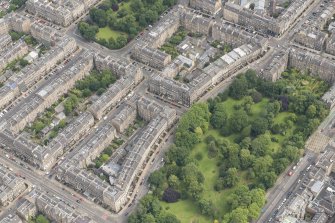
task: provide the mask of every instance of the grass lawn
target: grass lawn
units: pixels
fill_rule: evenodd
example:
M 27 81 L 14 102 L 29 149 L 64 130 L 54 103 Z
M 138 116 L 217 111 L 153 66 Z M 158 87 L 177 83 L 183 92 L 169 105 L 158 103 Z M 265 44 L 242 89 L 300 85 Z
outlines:
M 107 26 L 108 27 L 100 28 L 99 27 L 99 31 L 96 35 L 96 38 L 98 39 L 102 39 L 109 40 L 112 36 L 116 41 L 117 37 L 122 36 L 122 35 L 127 36 L 127 34 L 122 32 L 113 30 L 111 29 Z
M 162 207 L 168 212 L 177 216 L 181 223 L 191 223 L 195 222 L 200 223 L 206 223 L 210 222 L 210 220 L 202 215 L 201 216 L 200 212 L 193 202 L 189 200 L 181 200 L 176 203 L 168 204 L 170 203 L 161 202 Z

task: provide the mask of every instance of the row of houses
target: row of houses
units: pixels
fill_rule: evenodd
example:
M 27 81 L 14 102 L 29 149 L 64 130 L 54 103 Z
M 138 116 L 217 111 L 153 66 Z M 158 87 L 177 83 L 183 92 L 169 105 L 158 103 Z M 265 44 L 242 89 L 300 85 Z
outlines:
M 6 206 L 11 202 L 21 195 L 26 189 L 26 186 L 22 178 L 16 176 L 12 171 L 8 169 L 2 164 L 0 164 L 0 206 Z
M 250 62 L 256 59 L 262 54 L 262 50 L 260 47 L 249 44 L 245 44 L 237 48 L 236 48 L 229 53 L 221 57 L 202 70 L 194 70 L 191 78 L 188 83 L 182 83 L 169 77 L 154 74 L 149 80 L 149 91 L 159 96 L 188 107 L 195 101 L 205 93 L 207 89 L 225 79 L 249 62 Z
M 26 7 L 29 13 L 39 16 L 47 20 L 56 24 L 64 26 L 68 26 L 75 20 L 81 16 L 90 9 L 90 7 L 97 3 L 97 0 L 62 0 L 58 1 L 38 0 L 28 0 L 26 3 Z
M 153 108 L 154 105 L 149 105 L 150 100 L 144 99 L 134 95 L 128 102 L 122 105 L 116 110 L 116 114 L 108 114 L 103 124 L 99 125 L 94 133 L 83 140 L 81 144 L 75 150 L 76 154 L 72 159 L 62 163 L 57 172 L 57 178 L 68 185 L 90 197 L 94 198 L 95 201 L 110 207 L 113 211 L 118 212 L 126 203 L 129 199 L 130 194 L 132 192 L 136 177 L 140 172 L 148 157 L 149 152 L 157 142 L 159 136 L 171 126 L 174 121 L 177 113 L 172 109 L 166 107 L 164 108 L 160 106 Z M 119 133 L 130 125 L 136 119 L 136 111 L 139 116 L 144 113 L 142 109 L 147 108 L 150 107 L 152 111 L 150 116 L 146 115 L 142 117 L 149 121 L 148 125 L 138 132 L 127 143 L 125 147 L 121 147 L 114 152 L 109 162 L 103 167 L 103 171 L 109 176 L 109 183 L 102 180 L 93 173 L 86 170 L 86 166 L 90 164 L 113 139 Z M 104 131 L 109 131 L 108 135 Z

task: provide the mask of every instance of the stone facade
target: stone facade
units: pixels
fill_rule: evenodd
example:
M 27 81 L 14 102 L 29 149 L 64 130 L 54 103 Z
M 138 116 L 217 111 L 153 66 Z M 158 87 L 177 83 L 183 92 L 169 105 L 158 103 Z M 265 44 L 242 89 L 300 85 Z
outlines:
M 218 13 L 221 10 L 222 4 L 221 0 L 190 0 L 190 7 L 200 10 L 206 13 L 214 15 Z

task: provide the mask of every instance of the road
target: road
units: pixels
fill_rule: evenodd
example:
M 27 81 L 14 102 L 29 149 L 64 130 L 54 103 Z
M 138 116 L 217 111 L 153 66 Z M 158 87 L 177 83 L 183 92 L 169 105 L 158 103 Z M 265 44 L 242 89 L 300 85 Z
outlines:
M 268 222 L 272 222 L 274 216 L 278 208 L 283 201 L 288 195 L 289 192 L 294 190 L 298 183 L 300 176 L 300 172 L 305 170 L 313 161 L 317 155 L 307 150 L 306 154 L 299 163 L 292 176 L 288 176 L 287 174 L 290 169 L 292 169 L 293 164 L 287 168 L 277 180 L 277 181 L 273 188 L 269 189 L 267 193 L 267 202 L 263 209 L 264 211 L 260 217 L 257 222 L 261 223 Z
M 82 213 L 87 213 L 91 218 L 97 222 L 106 223 L 118 222 L 118 218 L 116 215 L 112 215 L 111 213 L 90 201 L 86 199 L 79 194 L 75 192 L 68 188 L 66 190 L 62 190 L 65 186 L 54 180 L 51 180 L 38 174 L 34 172 L 21 167 L 19 164 L 14 161 L 8 159 L 4 157 L 0 156 L 0 162 L 3 164 L 8 166 L 12 168 L 14 172 L 18 172 L 24 176 L 25 176 L 28 181 L 32 183 L 38 187 L 42 188 L 44 191 L 52 193 L 74 206 Z M 79 204 L 75 202 L 77 201 L 78 197 L 82 197 L 84 201 Z M 72 196 L 73 193 L 76 197 Z

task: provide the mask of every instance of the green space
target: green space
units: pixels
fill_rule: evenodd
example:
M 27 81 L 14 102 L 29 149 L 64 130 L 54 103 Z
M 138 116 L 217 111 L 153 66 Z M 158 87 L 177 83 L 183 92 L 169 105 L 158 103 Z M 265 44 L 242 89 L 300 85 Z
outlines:
M 28 221 L 28 223 L 50 223 L 50 222 L 44 215 L 40 214 L 39 213 L 36 217 L 32 218 L 31 217 Z
M 102 153 L 101 153 L 99 157 L 98 157 L 94 160 L 95 168 L 99 168 L 109 160 L 111 155 L 112 155 L 113 151 L 119 147 L 124 143 L 124 140 L 116 138 L 116 139 L 113 140 L 112 144 L 105 148 Z
M 164 167 L 152 173 L 149 179 L 151 194 L 146 196 L 135 213 L 130 216 L 128 223 L 151 222 L 163 222 L 156 219 L 163 213 L 177 216 L 172 222 L 190 223 L 195 222 L 246 223 L 257 219 L 265 202 L 265 191 L 273 186 L 277 178 L 292 162 L 296 162 L 304 152 L 304 143 L 330 111 L 319 98 L 329 89 L 329 85 L 318 78 L 303 74 L 293 69 L 283 73 L 282 79 L 274 83 L 258 78 L 254 71 L 249 70 L 235 79 L 228 90 L 205 103 L 199 103 L 192 106 L 188 112 L 183 115 L 179 121 L 175 136 L 175 141 L 166 154 Z M 149 221 L 142 221 L 151 218 L 155 220 Z
M 103 28 L 99 28 L 99 32 L 96 35 L 97 39 L 102 39 L 109 40 L 111 38 L 116 39 L 121 36 L 127 36 L 127 34 L 122 32 L 113 30 L 109 27 L 105 27 Z
M 140 32 L 149 25 L 154 23 L 158 20 L 160 15 L 167 9 L 177 3 L 176 0 L 129 0 L 125 1 L 109 0 L 105 0 L 96 8 L 92 8 L 89 14 L 91 18 L 87 21 L 83 21 L 78 24 L 79 31 L 84 38 L 91 41 L 95 41 L 102 45 L 111 49 L 119 49 L 123 47 Z
M 175 34 L 164 44 L 162 46 L 160 49 L 166 53 L 171 55 L 172 59 L 176 58 L 179 54 L 179 53 L 176 47 L 183 41 L 188 34 L 188 32 L 183 28 L 185 27 L 179 27 L 179 28 Z
M 116 81 L 116 76 L 109 70 L 105 70 L 100 72 L 96 70 L 92 70 L 90 74 L 81 80 L 79 80 L 75 83 L 75 87 L 62 97 L 49 108 L 44 112 L 33 122 L 31 126 L 25 129 L 32 134 L 32 138 L 36 143 L 41 144 L 47 145 L 51 139 L 57 136 L 58 132 L 62 129 L 67 125 L 68 121 L 72 119 L 80 113 L 78 112 L 86 111 L 89 102 L 87 99 L 91 96 L 95 94 L 100 95 L 104 93 L 108 87 Z M 55 108 L 62 103 L 66 117 L 66 118 L 58 121 L 60 122 L 50 130 L 46 135 L 42 134 L 42 130 L 51 125 L 57 114 L 56 113 Z

